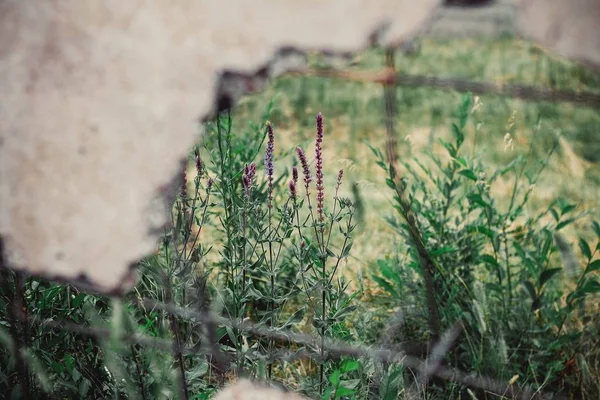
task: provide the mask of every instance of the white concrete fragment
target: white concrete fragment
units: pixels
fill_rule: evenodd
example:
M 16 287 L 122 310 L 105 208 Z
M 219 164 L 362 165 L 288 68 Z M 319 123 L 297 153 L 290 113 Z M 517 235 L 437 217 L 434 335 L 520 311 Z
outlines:
M 518 7 L 518 18 L 517 25 L 520 32 L 524 35 L 534 40 L 556 52 L 575 60 L 581 61 L 595 68 L 600 70 L 600 0 L 514 0 Z
M 305 398 L 295 393 L 289 392 L 284 392 L 279 390 L 258 385 L 246 380 L 241 380 L 236 383 L 220 391 L 214 398 L 214 400 L 305 400 Z

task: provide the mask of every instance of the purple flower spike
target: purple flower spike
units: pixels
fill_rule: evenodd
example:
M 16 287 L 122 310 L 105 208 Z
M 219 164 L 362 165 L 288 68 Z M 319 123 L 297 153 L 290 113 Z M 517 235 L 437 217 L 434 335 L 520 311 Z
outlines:
M 316 174 L 317 200 L 317 209 L 320 223 L 324 221 L 324 202 L 325 194 L 324 196 L 323 169 L 323 156 L 322 152 L 323 132 L 323 118 L 321 113 L 319 113 L 316 118 L 316 125 L 317 129 L 315 146 Z
M 182 174 L 182 180 L 181 193 L 181 197 L 185 200 L 187 197 L 187 172 L 186 170 L 187 166 L 187 162 L 185 162 L 183 163 Z
M 288 184 L 290 195 L 290 197 L 294 200 L 296 199 L 297 193 L 296 188 L 296 184 L 293 179 L 291 180 L 290 180 Z
M 312 179 L 307 159 L 305 154 L 301 147 L 297 147 L 297 153 L 300 163 L 302 166 L 304 178 L 304 182 L 306 190 L 308 191 L 310 183 L 311 183 Z
M 202 175 L 203 166 L 202 165 L 202 161 L 200 157 L 198 149 L 195 149 L 194 154 L 195 152 L 195 163 L 198 177 Z
M 336 193 L 339 188 L 340 188 L 343 176 L 344 171 L 342 170 L 344 169 L 340 169 L 338 174 L 336 188 Z
M 253 162 L 249 165 L 245 165 L 244 172 L 242 176 L 242 181 L 246 198 L 249 198 L 252 189 L 254 177 L 256 172 L 256 166 Z
M 323 118 L 322 113 L 319 112 L 317 115 L 316 120 L 317 133 L 316 137 L 318 144 L 322 143 L 324 133 L 323 128 Z
M 298 180 L 298 170 L 296 166 L 292 167 L 292 177 L 294 184 L 297 184 Z
M 273 195 L 273 186 L 274 164 L 274 134 L 273 129 L 271 124 L 268 120 L 266 123 L 267 129 L 267 137 L 268 135 L 267 146 L 265 156 L 265 164 L 268 180 L 268 205 L 271 209 L 272 205 Z

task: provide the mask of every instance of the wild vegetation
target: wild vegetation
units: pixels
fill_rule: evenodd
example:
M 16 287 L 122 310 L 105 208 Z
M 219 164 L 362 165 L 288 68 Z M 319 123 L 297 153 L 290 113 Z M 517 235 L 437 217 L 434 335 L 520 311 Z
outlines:
M 332 354 L 325 343 L 334 340 L 403 352 L 424 359 L 437 341 L 451 331 L 456 337 L 443 354 L 443 365 L 476 376 L 485 376 L 507 384 L 505 399 L 524 392 L 564 394 L 574 399 L 600 397 L 599 304 L 600 220 L 597 216 L 600 142 L 593 136 L 600 127 L 599 111 L 563 104 L 532 103 L 419 89 L 397 89 L 398 162 L 391 165 L 386 156 L 381 86 L 318 78 L 283 76 L 262 94 L 245 99 L 236 109 L 204 124 L 204 138 L 192 152 L 182 172 L 181 189 L 173 206 L 171 227 L 166 229 L 155 253 L 139 263 L 139 281 L 124 298 L 99 296 L 64 285 L 3 270 L 0 297 L 0 387 L 9 399 L 31 394 L 37 398 L 210 398 L 221 386 L 241 375 L 284 386 L 312 398 L 358 399 L 369 398 L 398 399 L 499 398 L 485 391 L 444 380 L 422 381 L 419 370 L 377 358 Z M 487 42 L 424 40 L 416 54 L 398 57 L 396 63 L 401 71 L 529 83 L 548 87 L 600 90 L 599 76 L 549 55 L 527 43 L 506 38 Z M 372 49 L 353 61 L 347 68 L 374 69 L 382 66 L 382 50 Z M 291 343 L 283 338 L 260 334 L 265 331 L 293 332 L 313 338 L 314 345 Z M 310 63 L 320 66 L 327 61 L 315 55 Z

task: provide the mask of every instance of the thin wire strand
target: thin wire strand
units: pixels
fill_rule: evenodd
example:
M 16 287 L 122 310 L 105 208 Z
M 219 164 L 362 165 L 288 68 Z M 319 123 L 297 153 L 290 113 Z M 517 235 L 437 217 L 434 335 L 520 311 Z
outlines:
M 600 107 L 600 94 L 589 91 L 560 90 L 527 85 L 496 82 L 486 82 L 457 78 L 448 78 L 436 76 L 416 75 L 395 72 L 387 68 L 379 71 L 353 71 L 330 68 L 309 68 L 291 71 L 285 74 L 295 76 L 318 76 L 332 78 L 339 78 L 344 80 L 368 83 L 377 83 L 398 86 L 435 89 L 447 91 L 468 92 L 479 95 L 493 95 L 531 101 L 568 102 L 590 107 Z
M 355 344 L 348 344 L 338 340 L 326 338 L 324 346 L 327 359 L 336 359 L 344 356 L 349 357 L 368 358 L 395 364 L 421 371 L 426 370 L 430 375 L 444 380 L 456 382 L 466 386 L 483 390 L 501 395 L 507 395 L 519 399 L 536 399 L 557 398 L 544 393 L 537 393 L 531 389 L 520 389 L 493 379 L 463 372 L 456 369 L 441 366 L 435 361 L 436 370 L 424 369 L 429 361 L 406 355 L 405 353 L 385 348 L 373 348 L 368 346 Z M 243 330 L 256 336 L 272 339 L 292 344 L 306 346 L 304 352 L 299 352 L 296 358 L 309 357 L 315 359 L 319 357 L 320 341 L 311 335 L 273 329 L 245 321 L 242 325 L 237 321 L 217 316 L 211 313 L 200 313 L 192 309 L 183 308 L 173 304 L 167 304 L 148 299 L 139 299 L 134 302 L 145 307 L 157 309 L 169 312 L 184 318 Z M 446 335 L 451 341 L 455 333 L 451 330 Z M 439 350 L 436 354 L 436 360 L 443 356 Z

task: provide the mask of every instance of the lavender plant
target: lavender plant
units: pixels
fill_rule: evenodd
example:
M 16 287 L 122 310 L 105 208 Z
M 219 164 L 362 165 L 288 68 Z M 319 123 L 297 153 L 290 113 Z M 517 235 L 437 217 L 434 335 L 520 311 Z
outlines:
M 272 339 L 266 340 L 254 337 L 243 329 L 242 322 L 246 320 L 275 329 L 299 328 L 306 317 L 313 321 L 313 327 L 323 341 L 327 335 L 344 333 L 343 322 L 355 308 L 352 304 L 355 295 L 346 295 L 348 281 L 338 277 L 343 262 L 351 252 L 354 208 L 350 201 L 339 196 L 344 171 L 339 171 L 333 191 L 331 212 L 326 205 L 323 147 L 324 139 L 323 118 L 320 113 L 316 118 L 315 161 L 314 172 L 305 153 L 299 146 L 296 153 L 302 172 L 304 190 L 301 194 L 298 167 L 291 167 L 291 177 L 284 172 L 277 178 L 275 160 L 275 132 L 272 124 L 267 122 L 265 128 L 264 176 L 259 172 L 257 164 L 251 159 L 246 159 L 236 182 L 217 182 L 217 190 L 223 202 L 221 225 L 226 237 L 220 269 L 225 287 L 225 314 L 241 322 L 238 331 L 227 332 L 222 343 L 225 350 L 233 354 L 237 365 L 237 374 L 260 376 L 264 367 L 264 378 L 274 379 L 284 368 L 275 361 L 281 358 L 282 351 Z M 234 155 L 227 150 L 232 147 L 221 130 L 223 154 L 217 152 L 211 161 L 217 170 L 227 163 L 222 160 L 234 160 Z M 319 356 L 318 391 L 323 392 L 327 371 L 327 353 L 322 345 L 317 351 Z M 286 180 L 288 185 L 279 185 Z

